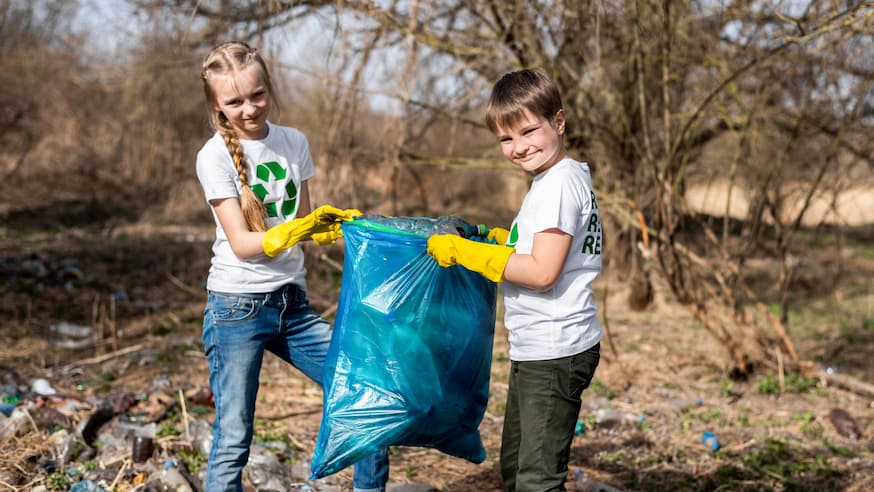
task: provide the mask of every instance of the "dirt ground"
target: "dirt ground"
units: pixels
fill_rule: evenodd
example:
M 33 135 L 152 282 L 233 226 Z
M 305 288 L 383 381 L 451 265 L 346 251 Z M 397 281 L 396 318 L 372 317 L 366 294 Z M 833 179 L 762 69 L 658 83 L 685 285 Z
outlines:
M 825 380 L 786 379 L 780 392 L 779 375 L 764 368 L 744 382 L 728 379 L 725 352 L 659 284 L 653 307 L 638 313 L 626 308 L 627 284 L 609 271 L 596 286 L 608 329 L 595 382 L 584 394 L 581 432 L 573 441 L 568 488 L 574 491 L 576 477 L 586 477 L 622 490 L 874 490 L 874 402 L 871 397 L 825 384 Z M 93 227 L 33 228 L 27 218 L 9 214 L 0 236 L 0 272 L 3 278 L 0 311 L 0 372 L 6 384 L 16 377 L 25 382 L 44 377 L 60 392 L 88 402 L 125 390 L 143 397 L 130 411 L 154 411 L 149 395 L 158 386 L 190 396 L 207 386 L 208 371 L 199 338 L 204 295 L 201 287 L 208 269 L 211 228 Z M 823 297 L 808 299 L 799 309 L 800 320 L 792 330 L 802 358 L 870 383 L 874 368 L 874 293 L 869 280 L 874 270 L 874 255 L 849 252 L 846 282 Z M 508 365 L 506 332 L 499 321 L 496 331 L 489 405 L 480 428 L 488 457 L 478 466 L 427 448 L 392 448 L 392 483 L 427 483 L 445 492 L 498 491 L 501 486 L 498 459 Z M 273 356 L 266 357 L 258 403 L 256 435 L 277 435 L 294 446 L 294 462 L 305 463 L 312 454 L 321 417 L 321 389 Z M 48 480 L 35 462 L 48 429 L 4 442 L 0 468 L 9 490 L 27 490 Z M 337 262 L 341 249 L 309 253 L 311 302 L 330 317 L 337 295 Z M 95 345 L 82 349 L 64 349 L 50 327 L 64 321 L 92 327 Z M 832 408 L 842 408 L 854 418 L 863 437 L 854 441 L 839 434 L 827 416 Z M 599 425 L 592 412 L 607 407 L 643 418 L 615 426 Z M 714 453 L 700 439 L 705 430 L 716 434 L 722 447 Z M 344 470 L 331 479 L 346 491 L 350 486 L 351 470 Z M 671 407 L 673 401 L 701 398 L 703 404 L 684 409 Z M 135 488 L 123 480 L 116 485 L 120 491 Z M 167 422 L 181 425 L 178 409 Z M 211 419 L 208 405 L 202 418 Z

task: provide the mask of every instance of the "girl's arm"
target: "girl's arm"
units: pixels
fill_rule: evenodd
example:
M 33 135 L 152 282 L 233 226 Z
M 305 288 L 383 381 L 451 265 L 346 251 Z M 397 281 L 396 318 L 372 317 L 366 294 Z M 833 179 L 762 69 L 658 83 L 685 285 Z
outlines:
M 244 261 L 264 254 L 262 243 L 264 233 L 250 231 L 244 218 L 239 199 L 238 197 L 227 198 L 212 200 L 210 202 L 227 237 L 232 250 L 239 259 Z
M 551 228 L 535 234 L 531 254 L 512 254 L 507 262 L 504 272 L 504 280 L 527 287 L 542 291 L 551 288 L 560 275 L 569 252 L 573 240 L 572 236 L 556 228 Z
M 226 234 L 232 250 L 239 259 L 244 261 L 264 254 L 263 237 L 265 232 L 254 232 L 249 230 L 244 218 L 239 199 L 235 197 L 209 201 L 215 211 L 221 225 Z M 298 199 L 298 206 L 297 217 L 307 216 L 311 211 L 307 182 L 305 181 L 301 184 Z

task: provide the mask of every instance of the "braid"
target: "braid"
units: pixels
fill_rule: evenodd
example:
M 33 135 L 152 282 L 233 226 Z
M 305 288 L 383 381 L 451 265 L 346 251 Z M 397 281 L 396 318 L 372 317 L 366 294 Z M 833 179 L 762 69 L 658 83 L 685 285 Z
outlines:
M 248 183 L 248 172 L 241 145 L 235 131 L 223 113 L 214 109 L 216 97 L 210 82 L 212 76 L 232 73 L 254 63 L 260 67 L 264 82 L 267 86 L 270 98 L 275 100 L 273 87 L 266 65 L 256 49 L 242 42 L 235 41 L 222 44 L 213 49 L 203 61 L 201 75 L 211 126 L 221 134 L 229 151 L 240 179 L 241 189 L 240 201 L 243 214 L 249 229 L 253 231 L 266 231 L 266 209 L 263 203 L 256 195 Z
M 256 195 L 248 183 L 248 169 L 246 165 L 241 145 L 235 132 L 224 118 L 220 118 L 222 124 L 219 129 L 222 136 L 233 160 L 235 168 L 238 174 L 241 186 L 241 194 L 240 198 L 243 214 L 248 227 L 251 231 L 262 232 L 267 230 L 265 220 L 266 210 L 264 204 Z

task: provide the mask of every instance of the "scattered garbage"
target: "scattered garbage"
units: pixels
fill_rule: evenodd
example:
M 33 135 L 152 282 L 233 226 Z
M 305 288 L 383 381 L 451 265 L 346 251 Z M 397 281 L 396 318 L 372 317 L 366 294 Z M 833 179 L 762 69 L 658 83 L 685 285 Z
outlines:
M 34 393 L 45 396 L 54 395 L 58 393 L 51 385 L 47 380 L 40 378 L 32 381 L 31 385 L 31 389 Z
M 832 408 L 829 412 L 828 417 L 837 432 L 841 435 L 851 440 L 858 440 L 861 436 L 861 432 L 857 423 L 849 413 L 840 408 Z
M 131 420 L 133 405 L 148 405 L 152 397 L 119 392 L 86 401 L 59 392 L 51 396 L 27 397 L 10 412 L 10 416 L 0 415 L 0 442 L 16 439 L 32 438 L 45 431 L 43 452 L 27 457 L 23 468 L 12 467 L 8 472 L 0 472 L 0 483 L 26 484 L 25 472 L 43 477 L 44 483 L 34 483 L 28 490 L 46 492 L 53 490 L 66 490 L 78 492 L 108 492 L 114 490 L 127 490 L 189 492 L 204 492 L 205 463 L 212 441 L 210 421 L 187 415 L 185 424 L 190 433 L 167 434 L 168 423 L 157 423 L 169 415 L 163 412 L 167 404 L 163 403 L 153 408 L 157 421 Z M 253 443 L 249 464 L 246 468 L 249 483 L 262 492 L 297 492 L 303 490 L 319 492 L 341 492 L 341 488 L 330 483 L 329 479 L 309 481 L 310 463 L 304 461 L 296 462 L 295 450 L 283 440 Z M 63 415 L 58 408 L 71 409 L 75 415 Z M 88 463 L 100 463 L 95 469 Z M 66 399 L 77 401 L 71 406 Z M 197 468 L 188 470 L 192 463 Z
M 716 435 L 712 432 L 708 431 L 703 431 L 701 437 L 701 442 L 707 446 L 714 452 L 720 450 L 720 443 Z
M 152 457 L 154 450 L 154 442 L 153 438 L 147 436 L 143 436 L 135 436 L 133 441 L 131 454 L 133 463 L 144 463 Z
M 577 492 L 621 492 L 619 489 L 594 479 L 590 477 L 580 470 L 573 470 L 574 486 L 573 490 Z
M 175 492 L 193 492 L 192 486 L 185 477 L 179 470 L 174 460 L 167 460 L 164 464 L 164 469 L 162 475 L 162 480 L 165 490 Z
M 703 406 L 704 402 L 702 398 L 679 398 L 665 401 L 660 408 L 677 413 L 681 413 L 690 409 Z
M 610 428 L 625 425 L 637 425 L 645 421 L 645 416 L 621 411 L 608 408 L 600 408 L 592 412 L 595 421 L 599 427 Z

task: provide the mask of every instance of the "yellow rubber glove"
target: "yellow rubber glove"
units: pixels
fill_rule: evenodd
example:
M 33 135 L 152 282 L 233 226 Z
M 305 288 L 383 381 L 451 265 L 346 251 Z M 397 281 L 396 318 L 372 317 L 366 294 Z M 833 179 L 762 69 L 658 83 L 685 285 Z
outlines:
M 499 227 L 495 227 L 490 229 L 489 233 L 487 235 L 487 239 L 496 241 L 498 245 L 505 245 L 507 241 L 509 235 L 509 231 L 505 229 Z
M 340 223 L 331 224 L 331 231 L 320 233 L 312 233 L 312 240 L 318 245 L 322 246 L 334 244 L 338 239 L 344 237 Z
M 503 273 L 510 256 L 514 253 L 514 249 L 501 245 L 488 244 L 469 240 L 456 235 L 446 234 L 432 235 L 428 240 L 427 252 L 443 267 L 447 267 L 457 264 L 461 265 L 470 270 L 481 274 L 486 278 L 494 282 L 501 282 L 503 278 Z
M 329 205 L 324 205 L 316 209 L 306 216 L 272 227 L 266 231 L 262 240 L 262 245 L 266 256 L 274 257 L 282 251 L 315 234 L 336 233 L 337 227 L 341 222 L 352 220 L 357 216 L 363 215 L 360 211 L 353 209 L 342 210 Z

